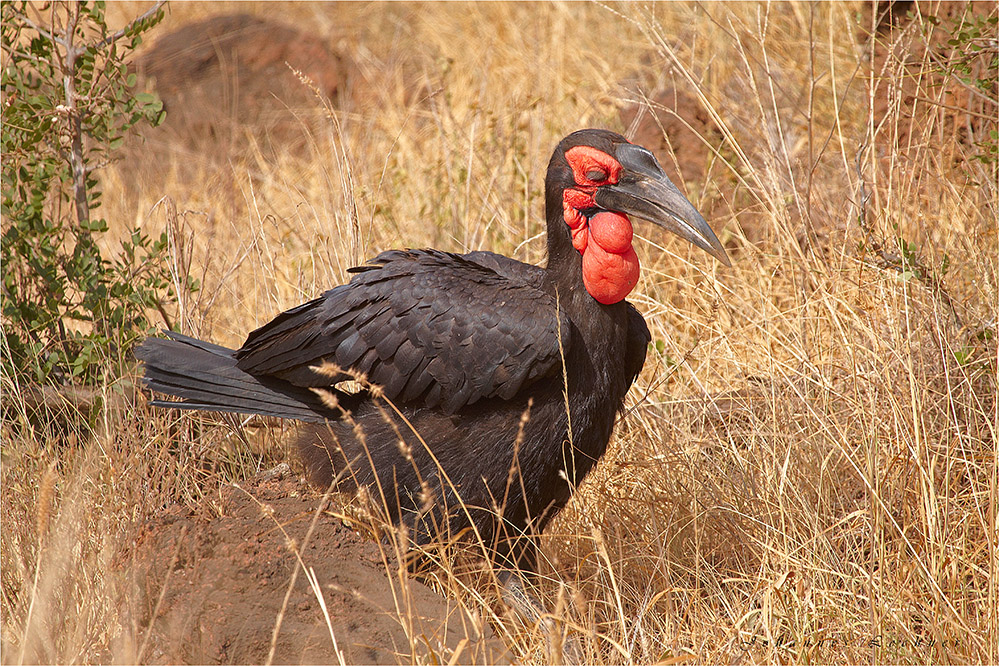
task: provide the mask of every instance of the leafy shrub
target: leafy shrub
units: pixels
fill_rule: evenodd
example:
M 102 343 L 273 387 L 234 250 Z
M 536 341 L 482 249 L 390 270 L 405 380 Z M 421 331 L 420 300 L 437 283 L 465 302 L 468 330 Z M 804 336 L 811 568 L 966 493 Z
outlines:
M 118 32 L 109 32 L 103 2 L 67 2 L 45 5 L 44 16 L 35 3 L 7 2 L 0 5 L 2 46 L 6 61 L 2 73 L 2 257 L 3 372 L 8 381 L 94 385 L 118 376 L 127 348 L 151 329 L 148 313 L 173 297 L 166 254 L 167 234 L 153 240 L 137 228 L 110 253 L 97 241 L 109 228 L 107 221 L 94 213 L 102 201 L 96 172 L 109 161 L 129 130 L 142 121 L 155 127 L 164 117 L 162 104 L 153 94 L 133 92 L 134 75 L 128 72 L 126 60 L 145 34 L 164 17 L 160 3 Z

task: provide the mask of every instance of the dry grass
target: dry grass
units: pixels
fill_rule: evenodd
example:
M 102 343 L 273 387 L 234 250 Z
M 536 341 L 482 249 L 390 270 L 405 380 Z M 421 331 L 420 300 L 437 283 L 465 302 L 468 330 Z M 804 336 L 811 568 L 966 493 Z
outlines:
M 686 183 L 695 205 L 720 197 L 735 214 L 710 221 L 734 259 L 728 270 L 680 243 L 638 227 L 643 276 L 631 299 L 644 313 L 660 349 L 651 353 L 607 455 L 544 539 L 552 577 L 549 606 L 576 631 L 589 662 L 980 662 L 999 661 L 999 463 L 996 459 L 999 272 L 996 170 L 973 160 L 949 100 L 927 54 L 906 65 L 873 57 L 873 45 L 858 36 L 859 4 L 624 5 L 503 3 L 467 5 L 295 5 L 279 10 L 280 18 L 320 32 L 357 60 L 361 83 L 329 122 L 323 107 L 289 110 L 302 119 L 300 151 L 263 147 L 249 126 L 240 150 L 223 156 L 173 153 L 169 161 L 104 171 L 105 215 L 124 229 L 136 221 L 158 231 L 169 216 L 160 198 L 173 200 L 189 267 L 204 287 L 181 304 L 183 328 L 223 344 L 238 345 L 247 330 L 345 278 L 345 269 L 387 247 L 487 248 L 536 263 L 543 258 L 543 175 L 551 149 L 561 136 L 584 125 L 621 129 L 618 109 L 669 84 L 695 93 L 726 136 L 707 182 Z M 94 436 L 29 419 L 18 387 L 4 385 L 2 517 L 3 661 L 130 661 L 139 657 L 144 635 L 132 607 L 135 583 L 110 566 L 136 523 L 176 500 L 212 512 L 220 485 L 285 458 L 283 431 L 172 423 L 139 404 L 99 412 Z M 509 627 L 514 654 L 543 662 L 537 634 Z M 169 25 L 218 10 L 216 4 L 173 5 Z M 919 17 L 886 40 L 916 42 L 929 23 Z M 908 111 L 895 83 L 904 76 L 920 90 Z M 908 264 L 898 249 L 898 237 L 914 244 Z M 263 2 L 239 9 L 269 15 L 274 6 Z M 458 591 L 465 604 L 478 604 L 474 591 Z M 123 2 L 115 10 L 130 16 L 138 5 Z

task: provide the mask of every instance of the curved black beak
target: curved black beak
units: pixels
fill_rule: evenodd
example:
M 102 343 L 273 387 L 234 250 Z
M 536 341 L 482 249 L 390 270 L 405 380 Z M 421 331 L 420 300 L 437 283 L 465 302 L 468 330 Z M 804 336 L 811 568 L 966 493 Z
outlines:
M 600 186 L 595 193 L 595 203 L 602 208 L 637 216 L 654 223 L 679 236 L 707 252 L 727 266 L 731 264 L 723 247 L 703 217 L 668 178 L 651 152 L 635 144 L 625 143 L 616 148 L 615 155 L 623 167 L 618 184 Z

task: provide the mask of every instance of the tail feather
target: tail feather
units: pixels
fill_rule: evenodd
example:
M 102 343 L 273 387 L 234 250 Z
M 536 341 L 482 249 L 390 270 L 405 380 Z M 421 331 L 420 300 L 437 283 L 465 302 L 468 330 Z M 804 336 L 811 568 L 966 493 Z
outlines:
M 297 386 L 276 378 L 258 377 L 249 374 L 237 368 L 234 350 L 173 332 L 167 332 L 169 339 L 149 338 L 135 350 L 136 357 L 145 363 L 144 381 L 149 390 L 181 398 L 181 401 L 155 400 L 150 404 L 160 407 L 265 415 L 311 422 L 320 422 L 339 418 L 339 412 L 326 406 L 318 395 L 308 388 Z

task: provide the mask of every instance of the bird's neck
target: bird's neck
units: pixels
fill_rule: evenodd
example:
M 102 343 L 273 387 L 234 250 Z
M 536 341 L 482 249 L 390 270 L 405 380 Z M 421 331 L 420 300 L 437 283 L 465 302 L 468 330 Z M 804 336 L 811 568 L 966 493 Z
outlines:
M 633 232 L 631 222 L 623 213 L 604 211 L 594 213 L 592 194 L 571 188 L 548 186 L 546 193 L 547 241 L 549 278 L 563 292 L 583 288 L 595 301 L 605 305 L 619 304 L 637 284 L 640 270 L 638 257 L 632 245 Z M 591 213 L 590 217 L 585 216 L 584 211 Z
M 571 232 L 564 218 L 562 187 L 548 186 L 546 193 L 547 248 L 547 268 L 549 280 L 563 296 L 574 291 L 584 289 L 582 278 L 582 254 L 573 246 Z

